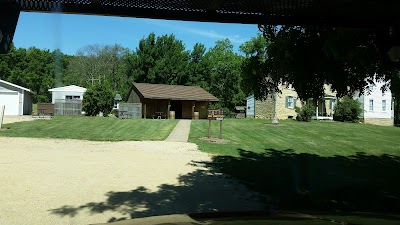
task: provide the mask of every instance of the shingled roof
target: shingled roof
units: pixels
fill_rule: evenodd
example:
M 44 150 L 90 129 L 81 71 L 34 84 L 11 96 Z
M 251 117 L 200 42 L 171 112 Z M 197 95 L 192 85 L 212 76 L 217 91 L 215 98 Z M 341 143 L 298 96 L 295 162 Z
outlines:
M 133 83 L 133 88 L 140 97 L 148 99 L 158 99 L 181 100 L 204 101 L 218 101 L 218 99 L 214 96 L 202 88 L 198 86 L 169 85 L 163 84 L 136 83 Z

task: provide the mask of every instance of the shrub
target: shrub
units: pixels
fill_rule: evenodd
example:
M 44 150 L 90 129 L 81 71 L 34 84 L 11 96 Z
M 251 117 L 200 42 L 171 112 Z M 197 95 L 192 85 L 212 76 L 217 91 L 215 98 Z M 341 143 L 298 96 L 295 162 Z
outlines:
M 85 111 L 86 115 L 91 116 L 95 116 L 102 112 L 104 116 L 109 114 L 114 105 L 114 97 L 112 92 L 106 85 L 102 84 L 96 84 L 96 85 L 89 87 L 85 93 L 83 97 L 83 101 L 82 103 L 83 107 L 83 111 Z
M 309 104 L 307 104 L 302 107 L 303 108 L 296 107 L 295 110 L 297 114 L 296 119 L 297 121 L 310 122 L 312 117 L 315 113 L 315 107 Z
M 342 100 L 338 102 L 336 106 L 334 108 L 334 113 L 333 118 L 335 121 L 348 122 L 357 122 L 362 111 L 360 102 L 347 96 L 345 96 Z

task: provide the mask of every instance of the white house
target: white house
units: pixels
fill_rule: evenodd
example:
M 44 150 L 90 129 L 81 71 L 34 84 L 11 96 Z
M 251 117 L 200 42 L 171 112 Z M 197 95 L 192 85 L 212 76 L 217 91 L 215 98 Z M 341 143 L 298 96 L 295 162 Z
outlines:
M 0 79 L 0 105 L 5 105 L 5 115 L 30 115 L 32 112 L 32 97 L 34 93 L 30 90 L 26 88 L 17 85 Z
M 74 85 L 69 85 L 71 86 L 67 86 L 50 89 L 49 90 L 52 94 L 52 101 L 53 105 L 57 100 L 73 100 L 71 99 L 82 100 L 83 98 L 83 96 L 87 89 L 85 88 Z
M 375 84 L 369 85 L 367 88 L 367 90 L 364 95 L 360 96 L 356 95 L 354 98 L 358 100 L 361 104 L 363 111 L 361 114 L 361 120 L 365 123 L 372 124 L 389 126 L 393 126 L 394 122 L 394 118 L 393 117 L 394 113 L 393 108 L 393 100 L 391 92 L 388 88 L 383 94 L 381 88 L 385 83 L 376 81 Z

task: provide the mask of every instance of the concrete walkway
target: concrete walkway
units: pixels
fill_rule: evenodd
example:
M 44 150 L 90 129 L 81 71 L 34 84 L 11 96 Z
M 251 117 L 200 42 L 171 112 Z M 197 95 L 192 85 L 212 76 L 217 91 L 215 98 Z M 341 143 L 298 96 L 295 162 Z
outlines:
M 189 131 L 190 133 L 191 120 L 179 120 L 179 121 L 175 128 L 174 129 L 166 139 L 165 141 L 170 142 L 186 142 L 188 141 Z

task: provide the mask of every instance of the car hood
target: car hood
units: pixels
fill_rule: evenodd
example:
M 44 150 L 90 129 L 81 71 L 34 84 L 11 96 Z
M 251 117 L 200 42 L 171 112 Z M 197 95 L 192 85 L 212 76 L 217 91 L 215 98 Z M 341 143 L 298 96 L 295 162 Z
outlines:
M 370 225 L 374 224 L 387 225 L 393 225 L 400 224 L 400 217 L 396 215 L 368 214 L 369 213 L 324 213 L 318 212 L 302 213 L 282 211 L 254 211 L 244 212 L 219 212 L 169 215 L 145 217 L 108 223 L 98 224 L 96 225 L 170 225 L 237 225 L 241 224 L 252 225 L 330 225 L 338 224 L 359 225 Z

